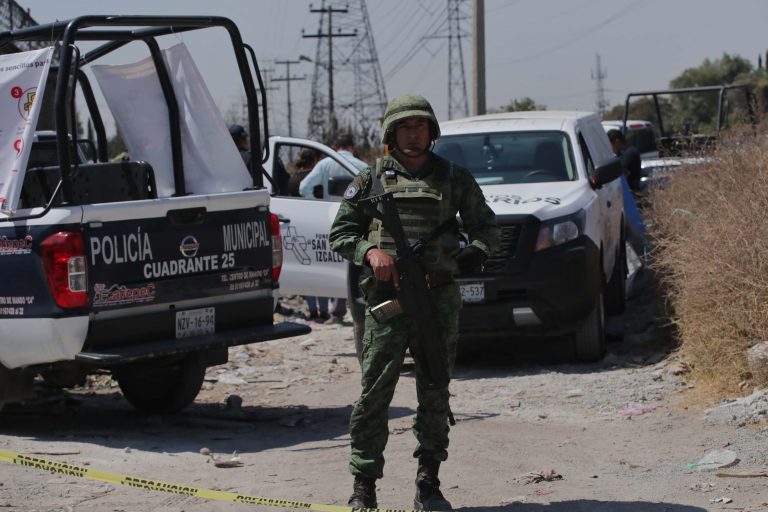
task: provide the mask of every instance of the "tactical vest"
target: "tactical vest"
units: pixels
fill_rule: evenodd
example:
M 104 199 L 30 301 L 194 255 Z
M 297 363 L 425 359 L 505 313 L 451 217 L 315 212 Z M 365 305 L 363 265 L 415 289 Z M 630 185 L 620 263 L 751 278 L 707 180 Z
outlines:
M 444 221 L 449 218 L 455 218 L 457 212 L 451 204 L 452 180 L 453 166 L 446 168 L 437 165 L 432 172 L 422 178 L 411 177 L 398 163 L 390 159 L 380 159 L 377 163 L 372 179 L 379 179 L 385 192 L 392 192 L 405 234 L 410 244 L 424 238 Z M 442 270 L 452 271 L 454 263 L 450 255 L 459 247 L 458 228 L 449 230 L 427 245 L 422 259 L 427 271 Z M 384 229 L 380 220 L 374 218 L 370 224 L 368 240 L 394 257 L 395 253 L 395 243 L 390 234 Z

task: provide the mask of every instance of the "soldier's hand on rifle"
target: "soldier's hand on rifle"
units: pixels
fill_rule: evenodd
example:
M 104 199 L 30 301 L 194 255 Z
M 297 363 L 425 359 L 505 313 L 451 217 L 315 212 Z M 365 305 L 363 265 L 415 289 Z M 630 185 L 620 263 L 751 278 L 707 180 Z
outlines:
M 392 280 L 395 288 L 399 288 L 399 276 L 395 262 L 393 258 L 383 250 L 376 248 L 372 248 L 366 252 L 365 258 L 372 270 L 377 280 L 386 281 Z
M 487 258 L 485 252 L 474 246 L 470 245 L 463 248 L 456 253 L 455 258 L 460 274 L 469 274 L 481 270 L 483 264 Z

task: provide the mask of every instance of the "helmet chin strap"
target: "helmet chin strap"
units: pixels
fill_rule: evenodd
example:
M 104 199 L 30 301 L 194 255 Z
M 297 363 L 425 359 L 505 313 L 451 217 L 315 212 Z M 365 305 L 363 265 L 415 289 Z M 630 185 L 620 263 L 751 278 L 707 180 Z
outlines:
M 411 150 L 407 150 L 403 149 L 395 142 L 393 145 L 394 150 L 398 153 L 409 158 L 417 158 L 422 156 L 426 154 L 431 151 L 434 146 L 434 141 L 430 141 L 430 144 L 425 148 L 417 152 Z

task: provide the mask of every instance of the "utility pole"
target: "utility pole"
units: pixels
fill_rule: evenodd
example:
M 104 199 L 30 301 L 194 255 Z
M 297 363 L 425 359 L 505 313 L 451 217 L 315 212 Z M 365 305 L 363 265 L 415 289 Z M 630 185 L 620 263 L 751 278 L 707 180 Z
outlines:
M 473 110 L 473 115 L 481 115 L 486 113 L 486 90 L 485 53 L 484 0 L 473 0 Z
M 592 71 L 592 79 L 596 81 L 597 88 L 596 92 L 597 96 L 596 106 L 597 110 L 601 117 L 605 114 L 608 105 L 604 93 L 604 85 L 603 81 L 607 76 L 607 69 L 601 68 L 601 59 L 599 54 L 596 54 L 596 71 Z
M 462 45 L 461 41 L 467 34 L 461 30 L 462 20 L 466 19 L 461 8 L 465 0 L 447 0 L 449 29 L 448 34 L 449 45 L 448 94 L 448 119 L 452 119 L 458 115 L 465 118 L 468 114 L 468 102 Z
M 287 92 L 287 107 L 288 133 L 289 137 L 293 137 L 292 130 L 292 116 L 291 93 L 290 82 L 297 80 L 305 80 L 306 76 L 292 76 L 290 73 L 290 68 L 291 64 L 300 64 L 302 60 L 310 60 L 302 55 L 299 59 L 294 61 L 288 60 L 276 60 L 275 64 L 286 66 L 286 73 L 284 77 L 273 78 L 272 82 L 286 82 Z
M 278 90 L 278 87 L 271 85 L 270 75 L 275 71 L 273 68 L 264 68 L 261 69 L 264 79 L 264 84 L 267 103 L 268 111 L 268 116 L 272 119 L 274 115 L 273 110 L 270 91 Z M 248 118 L 247 109 L 247 103 L 244 96 L 243 98 L 242 105 L 242 117 L 245 121 L 246 125 Z
M 302 38 L 328 38 L 328 44 L 328 131 L 329 135 L 327 139 L 332 139 L 336 131 L 336 122 L 334 108 L 333 73 L 333 39 L 337 37 L 357 37 L 357 30 L 351 33 L 346 33 L 338 29 L 336 33 L 333 33 L 333 13 L 348 13 L 347 7 L 343 9 L 324 6 L 324 0 L 319 9 L 313 8 L 310 4 L 310 12 L 328 16 L 327 33 L 322 33 L 319 28 L 317 34 L 306 34 L 302 33 Z

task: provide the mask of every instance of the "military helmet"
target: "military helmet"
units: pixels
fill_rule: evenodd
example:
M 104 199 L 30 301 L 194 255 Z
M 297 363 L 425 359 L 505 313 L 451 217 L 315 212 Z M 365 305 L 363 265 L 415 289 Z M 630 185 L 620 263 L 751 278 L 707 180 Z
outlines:
M 422 117 L 426 118 L 430 121 L 431 129 L 430 128 L 432 142 L 440 137 L 440 128 L 433 110 L 430 104 L 424 97 L 415 95 L 403 95 L 392 100 L 389 104 L 384 114 L 382 125 L 382 144 L 390 144 L 389 136 L 393 134 L 397 122 L 406 118 L 413 117 Z

